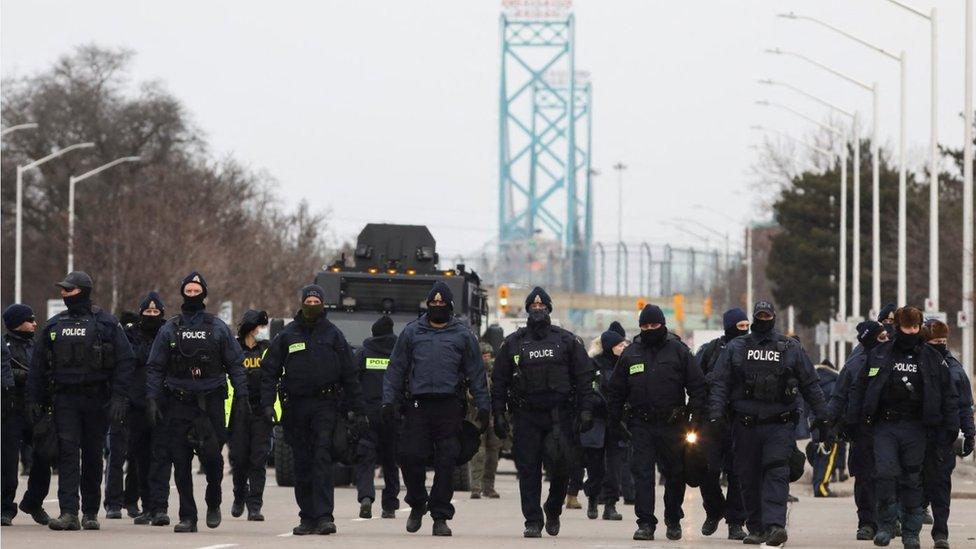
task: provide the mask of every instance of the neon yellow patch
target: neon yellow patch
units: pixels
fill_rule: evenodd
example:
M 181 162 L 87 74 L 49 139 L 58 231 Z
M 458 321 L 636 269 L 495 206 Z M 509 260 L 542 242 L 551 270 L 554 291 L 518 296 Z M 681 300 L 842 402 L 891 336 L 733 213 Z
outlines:
M 50 337 L 51 341 L 54 341 L 56 337 L 56 333 L 53 331 L 51 332 L 50 333 Z
M 514 363 L 517 366 L 519 364 L 520 356 L 521 355 L 514 355 L 513 359 Z
M 643 373 L 644 371 L 644 363 L 637 363 L 639 364 L 634 364 L 629 367 L 629 374 L 632 375 L 639 373 Z
M 377 370 L 386 370 L 390 361 L 389 359 L 383 358 L 366 358 L 366 369 Z
M 868 374 L 869 377 L 873 377 L 874 376 L 878 373 L 879 369 L 880 368 L 870 368 Z
M 305 342 L 300 342 L 298 343 L 294 343 L 289 345 L 288 350 L 289 353 L 293 353 L 305 350 L 306 346 Z

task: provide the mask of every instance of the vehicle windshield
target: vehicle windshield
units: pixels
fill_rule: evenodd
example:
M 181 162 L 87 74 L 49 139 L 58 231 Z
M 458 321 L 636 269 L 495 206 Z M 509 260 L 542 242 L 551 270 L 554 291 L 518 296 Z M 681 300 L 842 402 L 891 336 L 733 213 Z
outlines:
M 375 312 L 361 312 L 329 311 L 328 317 L 343 333 L 349 345 L 355 348 L 361 347 L 364 340 L 372 336 L 371 327 L 381 315 Z M 390 316 L 394 321 L 394 333 L 399 334 L 407 323 L 418 318 L 414 315 L 395 314 Z

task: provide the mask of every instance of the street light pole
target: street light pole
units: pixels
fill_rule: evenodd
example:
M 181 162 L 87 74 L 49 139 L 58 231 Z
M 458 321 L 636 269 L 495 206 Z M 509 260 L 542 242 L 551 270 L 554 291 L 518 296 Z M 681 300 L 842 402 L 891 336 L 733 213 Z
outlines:
M 76 184 L 119 164 L 127 162 L 137 162 L 142 159 L 137 156 L 129 156 L 120 158 L 89 171 L 79 176 L 69 176 L 69 213 L 67 263 L 67 272 L 72 272 L 74 269 L 74 255 L 73 251 L 74 245 L 75 202 L 75 188 Z
M 15 302 L 20 303 L 22 299 L 22 211 L 23 189 L 23 173 L 75 149 L 93 148 L 95 143 L 87 142 L 74 144 L 54 152 L 40 159 L 31 162 L 23 166 L 17 166 L 15 228 Z
M 965 322 L 963 329 L 963 363 L 971 378 L 974 372 L 973 325 L 973 264 L 974 260 L 973 211 L 973 75 L 973 0 L 965 0 L 965 38 L 964 103 L 963 107 L 964 117 L 963 168 L 963 226 L 962 281 L 962 311 Z
M 613 169 L 617 171 L 618 179 L 618 211 L 617 215 L 618 235 L 618 242 L 622 242 L 622 197 L 623 177 L 623 173 L 628 167 L 622 162 L 619 161 L 613 165 Z

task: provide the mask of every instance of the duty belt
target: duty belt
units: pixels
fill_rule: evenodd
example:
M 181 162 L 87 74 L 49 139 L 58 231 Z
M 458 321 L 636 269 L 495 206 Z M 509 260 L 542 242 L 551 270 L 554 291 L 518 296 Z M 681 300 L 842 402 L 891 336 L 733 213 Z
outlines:
M 336 399 L 339 397 L 340 389 L 338 385 L 333 384 L 318 389 L 307 392 L 303 391 L 299 393 L 296 393 L 282 389 L 279 391 L 282 402 L 286 402 L 293 397 L 307 397 L 325 399 Z
M 659 409 L 635 408 L 631 410 L 630 417 L 641 420 L 647 423 L 655 423 L 666 422 L 670 424 L 678 423 L 685 415 L 685 406 L 679 406 L 671 409 Z
M 100 381 L 96 382 L 92 382 L 73 384 L 56 383 L 54 387 L 54 392 L 60 394 L 76 395 L 95 396 L 107 396 L 110 390 L 108 381 Z
M 210 394 L 226 390 L 225 386 L 221 386 L 213 389 L 199 391 L 195 391 L 172 388 L 167 388 L 169 395 L 173 397 L 176 400 L 183 402 L 192 402 L 196 403 L 199 395 L 206 397 L 212 395 Z
M 885 409 L 878 414 L 878 421 L 911 421 L 920 419 L 920 410 L 912 411 L 901 411 L 890 409 Z
M 796 422 L 799 416 L 797 409 L 775 415 L 760 418 L 756 415 L 746 414 L 739 414 L 740 420 L 744 426 L 749 427 L 756 425 L 775 424 L 784 424 Z

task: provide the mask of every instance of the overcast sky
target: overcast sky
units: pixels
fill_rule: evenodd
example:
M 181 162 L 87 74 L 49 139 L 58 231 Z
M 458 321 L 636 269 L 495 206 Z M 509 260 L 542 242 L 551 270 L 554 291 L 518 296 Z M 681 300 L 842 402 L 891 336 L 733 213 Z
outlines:
M 257 169 L 266 170 L 280 182 L 281 195 L 291 203 L 305 197 L 316 208 L 332 210 L 335 237 L 352 238 L 366 221 L 427 223 L 438 239 L 442 254 L 470 253 L 497 236 L 499 28 L 499 0 L 259 1 L 4 0 L 0 17 L 0 60 L 4 76 L 39 72 L 78 43 L 128 47 L 136 52 L 133 80 L 161 80 L 187 107 L 217 155 L 229 154 Z M 929 28 L 927 22 L 883 0 L 669 0 L 575 0 L 577 68 L 590 71 L 594 89 L 593 165 L 605 174 L 596 180 L 595 229 L 597 240 L 615 241 L 617 199 L 612 163 L 626 162 L 624 240 L 701 244 L 661 222 L 672 217 L 695 217 L 720 231 L 739 229 L 724 219 L 692 207 L 699 202 L 737 219 L 763 219 L 749 184 L 760 136 L 749 125 L 762 124 L 803 137 L 812 127 L 793 115 L 752 105 L 755 99 L 770 98 L 822 120 L 825 110 L 785 90 L 769 89 L 755 82 L 764 76 L 787 81 L 861 112 L 869 128 L 870 95 L 799 61 L 762 53 L 769 46 L 800 51 L 866 81 L 878 81 L 882 91 L 880 126 L 883 143 L 898 144 L 898 64 L 812 24 L 776 18 L 776 12 L 793 11 L 823 18 L 895 52 L 904 49 L 908 56 L 908 147 L 914 164 L 924 163 L 929 139 Z M 939 8 L 939 141 L 956 147 L 962 143 L 963 45 L 963 1 L 908 0 L 921 9 Z

